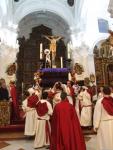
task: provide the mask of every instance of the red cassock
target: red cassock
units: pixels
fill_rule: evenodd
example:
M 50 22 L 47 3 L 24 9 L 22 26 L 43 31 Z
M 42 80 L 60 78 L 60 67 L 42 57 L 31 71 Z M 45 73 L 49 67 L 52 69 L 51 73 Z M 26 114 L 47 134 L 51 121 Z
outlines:
M 14 119 L 19 117 L 19 104 L 17 98 L 17 93 L 15 85 L 13 86 L 11 86 L 10 90 L 10 94 L 12 98 L 12 111 L 13 115 L 12 113 L 13 120 Z
M 50 150 L 86 150 L 86 148 L 84 138 L 81 129 L 79 121 L 76 113 L 74 108 L 73 107 L 68 101 L 67 99 L 66 99 L 55 106 L 51 122 L 51 139 Z

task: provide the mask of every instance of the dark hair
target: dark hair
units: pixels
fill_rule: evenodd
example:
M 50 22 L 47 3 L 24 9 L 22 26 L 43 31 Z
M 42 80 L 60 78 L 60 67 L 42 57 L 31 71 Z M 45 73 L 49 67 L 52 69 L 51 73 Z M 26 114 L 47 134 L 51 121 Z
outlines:
M 66 92 L 62 92 L 60 96 L 63 101 L 67 96 L 67 93 Z
M 25 91 L 24 94 L 24 96 L 28 97 L 29 95 L 30 97 L 30 93 L 27 91 Z
M 15 83 L 15 81 L 9 81 L 11 82 L 9 83 L 14 85 Z
M 57 84 L 56 82 L 55 88 L 58 89 L 63 90 L 63 89 L 60 82 L 58 82 Z
M 104 87 L 103 88 L 103 93 L 106 95 L 110 95 L 111 93 L 110 87 L 106 86 Z
M 70 84 L 72 87 L 74 84 L 74 82 L 70 80 L 66 81 L 71 83 Z
M 43 92 L 42 95 L 42 99 L 47 99 L 48 97 L 48 92 Z

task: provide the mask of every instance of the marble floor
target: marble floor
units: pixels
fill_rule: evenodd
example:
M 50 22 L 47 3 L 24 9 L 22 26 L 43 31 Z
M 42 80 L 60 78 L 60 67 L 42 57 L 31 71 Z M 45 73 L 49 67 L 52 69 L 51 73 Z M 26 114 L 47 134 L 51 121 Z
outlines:
M 0 142 L 1 148 L 0 149 L 3 150 L 34 150 L 33 145 L 33 140 L 28 139 L 24 140 L 26 139 L 22 140 L 15 140 L 11 141 L 13 140 L 9 141 L 2 141 Z M 96 150 L 95 145 L 96 147 L 96 135 L 92 135 L 90 136 L 91 135 L 85 137 L 86 142 L 87 150 Z M 42 149 L 37 149 L 40 150 L 47 150 L 44 148 L 40 148 Z

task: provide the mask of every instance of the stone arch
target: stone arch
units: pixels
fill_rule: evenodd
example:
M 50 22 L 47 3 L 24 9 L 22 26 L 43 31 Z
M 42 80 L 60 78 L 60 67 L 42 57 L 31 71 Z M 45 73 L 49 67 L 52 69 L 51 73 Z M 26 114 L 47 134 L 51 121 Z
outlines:
M 21 19 L 27 15 L 36 11 L 48 11 L 52 13 L 54 13 L 59 16 L 62 17 L 63 21 L 64 19 L 70 27 L 74 25 L 73 23 L 73 19 L 74 19 L 71 12 L 68 8 L 69 7 L 65 6 L 59 2 L 54 0 L 54 3 L 52 0 L 51 3 L 47 0 L 47 1 L 40 0 L 37 4 L 37 1 L 36 0 L 32 1 L 32 2 L 31 4 L 30 0 L 29 0 L 27 1 L 26 1 L 22 3 L 21 4 L 21 5 L 17 7 L 15 12 L 14 15 L 14 23 L 18 24 Z M 31 7 L 26 7 L 29 6 Z
M 23 18 L 22 19 L 19 23 L 18 28 L 19 29 L 18 36 L 19 37 L 25 36 L 25 38 L 29 38 L 29 35 L 32 30 L 33 27 L 40 26 L 42 24 L 52 29 L 52 34 L 54 35 L 58 35 L 66 38 L 64 38 L 65 43 L 67 43 L 69 36 L 69 31 L 68 33 L 69 28 L 68 24 L 59 16 L 54 13 L 52 13 L 48 11 L 46 11 L 46 13 L 42 11 L 37 11 L 39 12 L 34 12 L 30 14 L 29 14 Z
M 103 41 L 107 39 L 108 38 L 108 34 L 106 35 L 105 35 L 96 39 L 93 43 L 91 48 L 92 52 L 93 55 L 94 52 L 94 48 L 96 45 L 97 44 L 101 41 Z

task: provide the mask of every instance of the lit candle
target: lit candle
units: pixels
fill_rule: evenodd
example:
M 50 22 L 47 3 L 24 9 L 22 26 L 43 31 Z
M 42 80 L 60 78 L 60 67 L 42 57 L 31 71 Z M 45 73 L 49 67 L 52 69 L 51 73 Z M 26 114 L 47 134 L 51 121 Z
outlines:
M 43 51 L 42 43 L 40 43 L 40 59 L 44 58 L 43 57 L 42 53 L 43 55 L 43 53 L 42 49 Z
M 61 64 L 61 68 L 63 68 L 63 57 L 60 57 Z
M 23 81 L 22 83 L 22 98 L 23 100 L 23 96 L 24 86 Z
M 68 42 L 67 47 L 67 58 L 70 59 L 70 44 Z
M 72 79 L 71 74 L 69 71 L 68 76 L 68 80 L 71 80 Z

